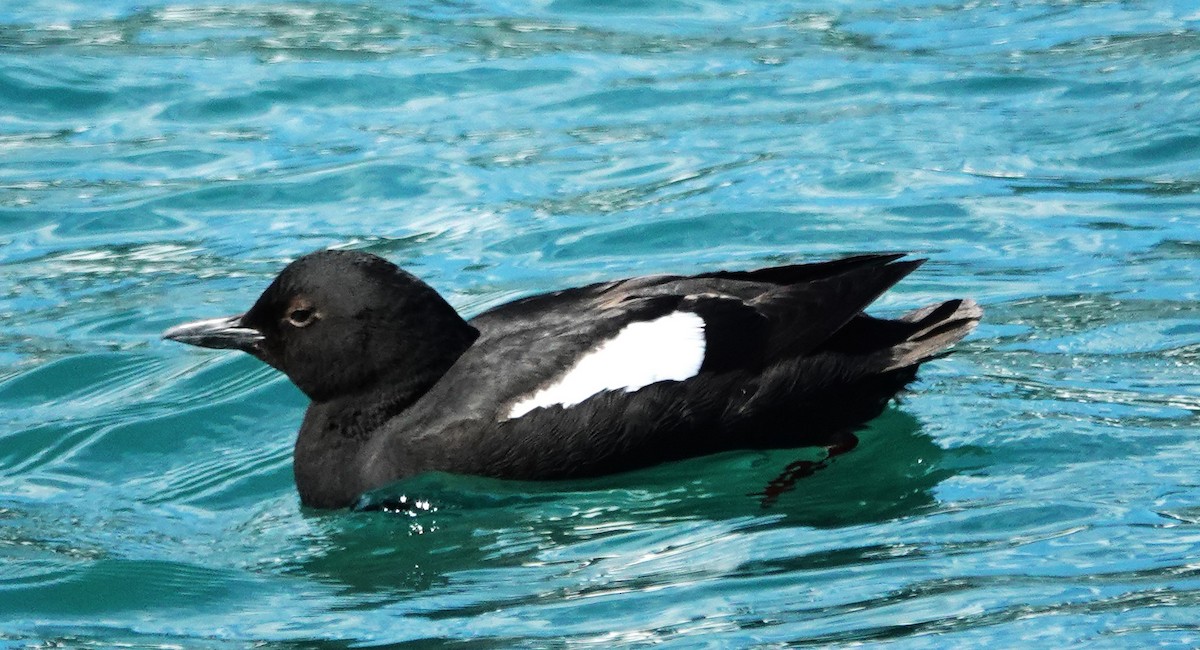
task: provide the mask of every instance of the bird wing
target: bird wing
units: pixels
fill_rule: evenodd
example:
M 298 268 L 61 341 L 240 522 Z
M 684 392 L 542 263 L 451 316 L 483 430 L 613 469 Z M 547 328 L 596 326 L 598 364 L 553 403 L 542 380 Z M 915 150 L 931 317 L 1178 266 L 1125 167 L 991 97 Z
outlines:
M 511 418 L 516 404 L 520 414 L 530 412 L 529 404 L 575 404 L 591 394 L 607 390 L 634 390 L 653 382 L 646 378 L 685 380 L 697 374 L 760 369 L 769 361 L 812 353 L 890 287 L 925 260 L 900 261 L 898 254 L 883 254 L 741 272 L 720 272 L 694 276 L 651 276 L 587 286 L 521 299 L 482 313 L 469 322 L 480 331 L 480 337 L 436 387 L 433 397 L 462 405 L 461 417 L 501 420 Z M 574 395 L 570 400 L 553 400 L 554 395 Z

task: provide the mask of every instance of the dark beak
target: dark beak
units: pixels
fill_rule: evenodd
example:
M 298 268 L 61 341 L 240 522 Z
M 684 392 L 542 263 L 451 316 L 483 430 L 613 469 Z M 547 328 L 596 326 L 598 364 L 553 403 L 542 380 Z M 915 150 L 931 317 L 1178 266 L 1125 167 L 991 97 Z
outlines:
M 162 338 L 202 347 L 221 349 L 236 349 L 248 352 L 254 352 L 254 346 L 265 338 L 259 330 L 242 326 L 242 315 L 229 317 L 211 319 L 182 324 L 166 330 L 163 334 Z

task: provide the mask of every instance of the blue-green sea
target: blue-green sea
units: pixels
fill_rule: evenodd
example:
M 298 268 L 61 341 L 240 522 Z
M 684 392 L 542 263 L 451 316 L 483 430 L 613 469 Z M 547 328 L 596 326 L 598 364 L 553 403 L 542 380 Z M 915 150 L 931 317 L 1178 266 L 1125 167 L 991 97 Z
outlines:
M 0 3 L 0 648 L 701 647 L 1200 647 L 1200 4 L 1182 0 L 617 1 L 545 0 L 292 1 L 27 0 Z M 296 497 L 289 455 L 307 400 L 283 377 L 248 357 L 161 342 L 159 333 L 178 322 L 242 312 L 289 259 L 328 246 L 374 251 L 426 279 L 466 315 L 530 294 L 637 274 L 751 268 L 870 251 L 908 251 L 931 260 L 876 305 L 884 316 L 950 297 L 973 297 L 987 309 L 984 324 L 949 356 L 929 363 L 903 398 L 859 433 L 861 443 L 765 507 L 757 494 L 792 461 L 821 459 L 821 450 L 733 452 L 585 482 L 512 483 L 445 475 L 418 476 L 393 488 L 422 505 L 405 513 L 304 510 Z

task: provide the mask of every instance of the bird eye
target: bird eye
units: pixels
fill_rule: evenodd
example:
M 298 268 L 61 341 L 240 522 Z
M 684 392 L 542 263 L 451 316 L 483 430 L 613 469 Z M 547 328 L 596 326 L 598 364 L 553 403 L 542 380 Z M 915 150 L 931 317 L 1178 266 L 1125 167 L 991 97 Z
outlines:
M 316 314 L 314 309 L 310 307 L 300 307 L 288 312 L 287 319 L 290 324 L 296 327 L 304 327 L 310 325 L 315 319 Z

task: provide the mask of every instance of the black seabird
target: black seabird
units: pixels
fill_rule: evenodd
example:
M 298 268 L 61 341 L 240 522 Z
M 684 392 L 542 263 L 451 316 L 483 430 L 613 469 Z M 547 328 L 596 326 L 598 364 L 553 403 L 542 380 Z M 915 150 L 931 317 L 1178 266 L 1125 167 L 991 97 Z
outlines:
M 287 265 L 246 314 L 174 326 L 163 337 L 198 346 L 244 350 L 281 371 L 311 399 L 295 444 L 294 475 L 304 505 L 326 508 L 352 506 L 362 493 L 421 472 L 438 471 L 515 479 L 553 479 L 602 475 L 725 450 L 824 445 L 880 414 L 889 400 L 914 378 L 918 367 L 972 331 L 983 312 L 971 299 L 955 299 L 921 308 L 892 320 L 867 316 L 862 310 L 925 260 L 902 260 L 903 254 L 862 255 L 825 262 L 688 276 L 658 275 L 606 282 L 524 298 L 494 308 L 466 321 L 430 286 L 380 257 L 360 252 L 327 250 L 306 255 Z

